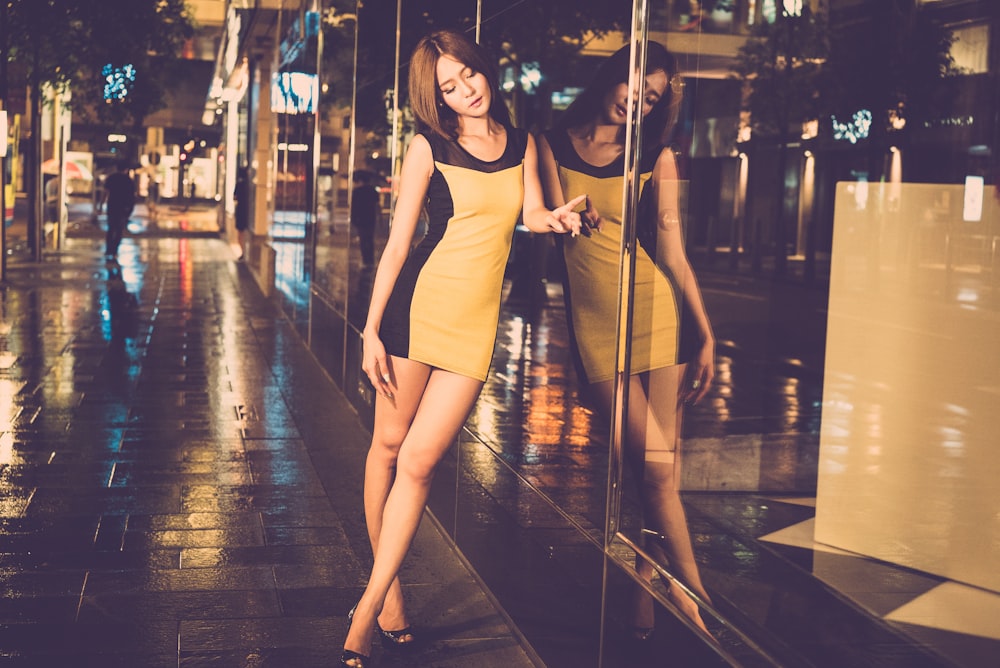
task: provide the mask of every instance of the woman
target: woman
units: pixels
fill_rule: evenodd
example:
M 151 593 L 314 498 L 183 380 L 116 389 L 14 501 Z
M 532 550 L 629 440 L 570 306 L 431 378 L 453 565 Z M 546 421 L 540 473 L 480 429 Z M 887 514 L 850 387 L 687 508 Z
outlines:
M 374 562 L 367 588 L 353 611 L 341 664 L 355 668 L 369 665 L 368 651 L 376 631 L 390 647 L 413 643 L 397 573 L 418 527 L 436 466 L 463 426 L 487 377 L 495 341 L 503 276 L 518 215 L 533 232 L 580 233 L 580 216 L 571 210 L 584 199 L 582 195 L 552 211 L 545 208 L 533 137 L 512 127 L 497 86 L 498 79 L 493 63 L 478 46 L 459 33 L 440 30 L 422 39 L 410 58 L 409 92 L 419 131 L 406 152 L 400 174 L 400 187 L 390 232 L 375 275 L 368 317 L 363 333 L 363 369 L 376 391 L 374 434 L 366 463 L 364 503 Z M 422 209 L 426 208 L 429 220 L 427 235 L 410 250 Z
M 683 402 L 695 402 L 705 396 L 714 375 L 714 337 L 693 272 L 684 251 L 679 215 L 677 166 L 672 151 L 662 145 L 680 104 L 680 89 L 675 87 L 676 63 L 663 46 L 654 42 L 649 43 L 641 105 L 643 117 L 639 177 L 643 184 L 640 211 L 645 211 L 651 235 L 643 235 L 637 250 L 630 378 L 625 453 L 640 485 L 644 526 L 647 551 L 667 564 L 677 578 L 706 602 L 708 598 L 697 569 L 678 488 L 679 472 L 678 446 Z M 570 322 L 585 376 L 600 411 L 612 407 L 616 349 L 614 324 L 618 316 L 618 279 L 625 163 L 626 113 L 633 100 L 628 88 L 630 54 L 628 45 L 602 63 L 591 82 L 565 112 L 559 125 L 539 139 L 540 164 L 548 205 L 563 205 L 568 192 L 586 192 L 589 196 L 582 216 L 586 235 L 564 240 Z M 632 632 L 638 639 L 648 639 L 653 627 L 653 600 L 640 590 L 633 613 Z M 670 586 L 668 596 L 690 620 L 705 630 L 696 604 L 680 587 Z M 652 576 L 651 565 L 638 558 L 638 573 L 649 582 Z M 680 327 L 683 312 L 687 338 L 697 339 L 695 346 L 682 345 Z

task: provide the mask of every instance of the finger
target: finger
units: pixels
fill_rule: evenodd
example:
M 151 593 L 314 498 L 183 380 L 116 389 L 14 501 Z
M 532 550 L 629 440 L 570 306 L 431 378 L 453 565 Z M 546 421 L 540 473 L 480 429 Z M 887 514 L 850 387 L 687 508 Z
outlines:
M 386 389 L 385 381 L 381 369 L 384 365 L 384 361 L 379 361 L 383 358 L 375 357 L 371 363 L 367 364 L 363 367 L 368 379 L 377 394 L 384 394 Z
M 578 196 L 571 200 L 561 207 L 556 209 L 557 212 L 563 210 L 570 211 L 578 206 L 582 202 L 588 198 L 587 194 L 583 194 Z
M 577 236 L 572 223 L 574 214 L 579 220 L 579 215 L 564 211 L 562 207 L 550 211 L 548 219 L 548 224 L 550 231 L 558 233 L 573 232 L 573 236 Z
M 564 230 L 570 232 L 574 237 L 579 235 L 584 227 L 581 221 L 581 216 L 577 213 L 572 211 L 563 215 L 560 221 Z
M 377 372 L 378 386 L 383 394 L 387 397 L 391 398 L 392 396 L 391 385 L 392 381 L 390 372 L 388 370 L 388 365 L 386 359 L 382 357 L 377 366 Z
M 591 227 L 597 227 L 600 219 L 600 216 L 589 197 L 590 196 L 586 196 L 585 213 L 584 215 L 586 223 Z
M 702 372 L 695 376 L 690 385 L 691 403 L 698 403 L 708 392 L 710 383 L 706 373 Z
M 373 368 L 365 372 L 371 384 L 376 391 L 377 392 L 382 393 L 382 382 L 377 370 Z

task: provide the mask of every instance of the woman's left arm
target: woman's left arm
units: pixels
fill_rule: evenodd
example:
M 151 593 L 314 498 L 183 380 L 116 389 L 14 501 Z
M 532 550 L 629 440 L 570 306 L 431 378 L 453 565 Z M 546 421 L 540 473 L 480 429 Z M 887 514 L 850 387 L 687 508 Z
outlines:
M 679 188 L 680 184 L 676 161 L 672 150 L 664 148 L 658 158 L 652 175 L 657 205 L 657 259 L 670 273 L 678 290 L 679 315 L 686 305 L 693 315 L 701 343 L 697 356 L 688 365 L 687 377 L 680 398 L 693 403 L 699 401 L 707 392 L 715 373 L 715 339 L 696 278 L 685 251 L 680 218 Z
M 523 166 L 524 178 L 524 196 L 522 216 L 525 225 L 530 231 L 544 233 L 549 232 L 579 234 L 581 223 L 580 214 L 572 210 L 587 198 L 585 193 L 550 211 L 545 204 L 544 195 L 539 173 L 538 154 L 534 139 L 529 133 Z

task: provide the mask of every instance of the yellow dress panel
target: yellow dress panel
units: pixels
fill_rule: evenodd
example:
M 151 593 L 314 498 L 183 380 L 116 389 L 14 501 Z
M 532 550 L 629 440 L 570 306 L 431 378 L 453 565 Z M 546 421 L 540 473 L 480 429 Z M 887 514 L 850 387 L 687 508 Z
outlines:
M 437 162 L 436 166 L 446 180 L 453 200 L 455 214 L 448 222 L 444 235 L 425 263 L 416 282 L 410 312 L 411 323 L 410 358 L 434 366 L 482 380 L 486 379 L 491 361 L 498 322 L 499 304 L 505 267 L 510 251 L 514 228 L 523 200 L 523 166 L 519 164 L 504 170 L 488 173 Z
M 560 164 L 558 173 L 564 194 L 587 193 L 603 221 L 603 229 L 589 237 L 564 238 L 564 250 L 574 332 L 588 382 L 610 381 L 615 375 L 616 333 L 619 305 L 618 284 L 622 225 L 621 217 L 624 177 L 598 178 L 565 168 Z M 673 286 L 641 247 L 637 244 L 631 348 L 631 374 L 677 364 L 678 356 L 678 311 Z M 640 177 L 644 185 L 651 175 L 647 173 Z

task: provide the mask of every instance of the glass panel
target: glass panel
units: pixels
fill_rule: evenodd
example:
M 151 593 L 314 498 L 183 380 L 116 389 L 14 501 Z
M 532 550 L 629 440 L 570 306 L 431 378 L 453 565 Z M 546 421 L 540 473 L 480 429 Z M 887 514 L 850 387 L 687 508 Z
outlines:
M 355 0 L 326 3 L 322 16 L 320 101 L 320 120 L 322 128 L 318 167 L 315 237 L 315 267 L 312 285 L 324 310 L 331 309 L 342 319 L 347 311 L 349 301 L 348 290 L 349 271 L 348 168 L 350 163 L 351 127 L 355 82 L 354 74 L 358 17 Z M 324 332 L 321 336 L 330 337 L 332 332 Z
M 679 77 L 667 80 L 682 99 L 669 145 L 677 173 L 661 181 L 660 219 L 689 259 L 716 338 L 713 379 L 704 399 L 675 411 L 678 388 L 689 389 L 695 378 L 672 364 L 641 371 L 618 393 L 612 380 L 589 385 L 579 342 L 595 322 L 572 320 L 576 309 L 603 289 L 614 305 L 602 325 L 614 333 L 622 265 L 613 251 L 622 245 L 607 227 L 575 244 L 608 243 L 610 274 L 578 270 L 576 293 L 562 245 L 519 229 L 509 263 L 492 374 L 460 442 L 444 463 L 429 504 L 545 660 L 557 666 L 566 646 L 586 649 L 571 665 L 590 665 L 602 614 L 601 663 L 621 664 L 632 628 L 653 620 L 657 640 L 638 649 L 657 657 L 678 649 L 677 638 L 694 638 L 695 615 L 677 615 L 675 578 L 715 606 L 699 613 L 719 644 L 691 643 L 690 652 L 710 651 L 690 664 L 787 665 L 835 661 L 845 665 L 879 662 L 878 647 L 890 647 L 897 665 L 936 665 L 935 652 L 962 664 L 964 651 L 946 626 L 926 629 L 915 594 L 963 590 L 948 566 L 988 588 L 992 574 L 970 549 L 968 563 L 944 564 L 951 552 L 916 549 L 895 564 L 879 531 L 857 533 L 859 510 L 842 500 L 862 481 L 866 494 L 879 498 L 895 440 L 916 441 L 948 463 L 929 471 L 911 467 L 933 500 L 934 518 L 954 517 L 962 489 L 979 509 L 997 506 L 968 471 L 991 471 L 995 461 L 983 453 L 983 434 L 993 433 L 986 398 L 996 394 L 986 342 L 996 304 L 996 219 L 995 74 L 989 74 L 987 23 L 940 3 L 916 3 L 923 17 L 960 29 L 954 55 L 968 71 L 947 81 L 925 72 L 907 78 L 948 94 L 926 97 L 917 85 L 902 105 L 878 113 L 858 71 L 878 73 L 878 92 L 895 74 L 864 48 L 880 30 L 908 25 L 877 3 L 837 2 L 829 25 L 852 25 L 851 31 L 818 30 L 798 48 L 810 50 L 836 34 L 838 52 L 794 59 L 796 63 L 824 63 L 842 84 L 808 99 L 836 103 L 771 122 L 796 105 L 795 91 L 815 89 L 799 78 L 754 100 L 734 73 L 747 66 L 739 52 L 749 32 L 809 19 L 812 3 L 757 0 L 694 3 L 671 0 L 652 6 L 650 41 L 665 44 L 678 61 Z M 557 126 L 598 67 L 627 40 L 633 3 L 591 3 L 582 17 L 571 3 L 469 3 L 463 11 L 417 0 L 402 0 L 399 69 L 394 60 L 396 1 L 365 0 L 358 29 L 374 31 L 361 39 L 353 168 L 392 176 L 412 135 L 405 90 L 406 62 L 415 42 L 433 26 L 476 31 L 501 68 L 501 82 L 516 124 L 540 132 Z M 636 277 L 664 275 L 671 289 L 643 297 L 643 282 L 625 281 L 636 310 L 625 328 L 633 360 L 686 350 L 692 277 L 672 269 L 657 245 L 655 270 L 637 260 L 651 249 L 638 240 Z M 351 323 L 360 328 L 368 308 L 361 250 L 355 237 L 348 248 Z M 584 188 L 603 217 L 629 203 L 643 229 L 643 199 L 625 199 L 622 168 L 616 189 Z M 620 415 L 645 416 L 624 439 L 622 462 L 609 458 L 615 420 Z M 681 336 L 640 343 L 662 310 L 679 320 Z M 922 371 L 947 379 L 930 389 L 905 404 L 917 411 L 903 418 L 901 383 L 919 389 Z M 907 591 L 855 590 L 854 572 L 903 584 Z M 375 260 L 384 241 L 393 196 L 384 193 L 375 230 Z M 349 336 L 345 355 L 356 368 L 360 346 Z M 965 355 L 948 363 L 932 341 Z M 556 641 L 547 620 L 569 620 Z M 606 590 L 596 583 L 605 557 L 609 560 Z M 827 306 L 832 272 L 831 337 L 827 340 Z M 953 521 L 938 534 L 965 539 Z M 607 357 L 616 362 L 622 346 L 612 337 Z M 876 344 L 885 346 L 873 362 L 859 366 Z M 895 466 L 895 489 L 908 482 L 902 467 Z M 877 319 L 886 315 L 905 315 L 907 326 Z M 871 643 L 845 643 L 831 628 Z M 342 183 L 339 203 L 346 213 L 348 184 Z M 993 648 L 989 630 L 980 630 L 977 640 Z M 833 468 L 819 476 L 821 454 Z M 927 478 L 942 469 L 949 480 Z M 990 525 L 985 516 L 966 526 Z
M 351 328 L 359 332 L 365 324 L 375 267 L 388 234 L 390 220 L 391 188 L 397 150 L 395 142 L 400 130 L 398 123 L 394 123 L 398 59 L 408 57 L 398 52 L 397 36 L 397 0 L 376 0 L 358 3 L 358 49 L 356 55 L 355 99 L 350 151 L 351 169 L 351 183 L 344 182 L 344 200 L 351 202 L 349 225 L 350 250 L 347 259 L 350 277 L 348 318 Z
M 976 473 L 997 468 L 984 435 L 995 431 L 993 412 L 980 410 L 997 391 L 987 330 L 993 335 L 995 243 L 995 162 L 985 158 L 996 131 L 992 121 L 976 126 L 995 105 L 983 97 L 982 63 L 967 54 L 983 52 L 982 19 L 925 4 L 890 9 L 877 3 L 835 3 L 823 22 L 814 20 L 817 3 L 756 2 L 757 38 L 795 67 L 776 67 L 773 52 L 748 50 L 727 58 L 706 27 L 695 44 L 675 13 L 667 17 L 662 37 L 680 57 L 686 86 L 677 153 L 689 194 L 681 213 L 686 245 L 717 337 L 716 376 L 704 401 L 686 408 L 675 474 L 705 591 L 734 626 L 702 616 L 727 652 L 769 655 L 778 664 L 891 662 L 897 665 L 968 665 L 981 639 L 951 619 L 921 617 L 955 593 L 958 609 L 969 610 L 997 596 L 978 594 L 998 587 L 982 535 L 997 524 L 977 510 L 997 505 Z M 640 506 L 624 485 L 621 538 L 623 545 L 647 552 L 650 538 L 635 521 Z M 876 50 L 890 37 L 901 53 L 911 53 L 921 41 L 942 45 L 932 59 L 895 66 L 897 53 Z M 683 559 L 659 559 L 655 585 L 683 575 Z M 966 68 L 944 78 L 949 25 L 961 28 L 950 54 Z M 726 72 L 740 72 L 752 85 L 740 92 L 741 81 L 719 77 Z M 891 81 L 897 98 L 879 97 Z M 880 649 L 886 642 L 894 648 L 891 660 Z M 895 581 L 892 595 L 881 584 Z
M 276 123 L 276 143 L 274 147 L 274 212 L 271 230 L 271 245 L 275 254 L 275 283 L 278 297 L 294 322 L 304 328 L 308 316 L 309 284 L 314 261 L 312 239 L 316 229 L 317 143 L 320 108 L 320 15 L 303 2 L 298 8 L 280 12 L 282 30 L 277 68 L 269 81 L 271 107 Z

